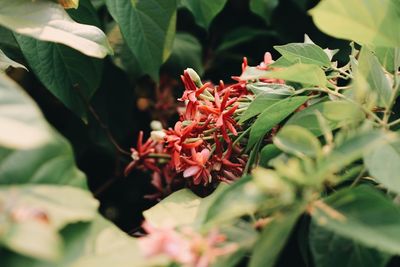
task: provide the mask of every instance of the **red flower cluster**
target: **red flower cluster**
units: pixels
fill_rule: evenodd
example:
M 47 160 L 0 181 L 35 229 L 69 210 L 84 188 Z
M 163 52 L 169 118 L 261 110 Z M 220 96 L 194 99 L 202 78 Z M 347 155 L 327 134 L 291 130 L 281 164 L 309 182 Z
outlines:
M 252 94 L 246 90 L 246 81 L 235 79 L 237 83 L 225 87 L 222 81 L 216 86 L 209 82 L 203 84 L 195 71 L 188 68 L 181 77 L 185 90 L 179 101 L 185 102 L 185 107 L 174 127 L 167 130 L 153 131 L 151 137 L 143 144 L 143 133 L 140 134 L 136 150 L 132 149 L 132 161 L 125 170 L 126 176 L 135 166 L 153 171 L 153 184 L 161 192 L 168 190 L 173 182 L 177 180 L 184 181 L 187 186 L 206 185 L 221 182 L 219 181 L 230 182 L 242 176 L 246 163 L 247 155 L 244 154 L 243 149 L 235 140 L 242 130 L 237 121 L 237 112 L 243 111 L 240 107 L 241 100 Z M 267 53 L 264 62 L 257 66 L 262 69 L 267 69 L 272 60 L 269 53 Z M 244 59 L 242 66 L 242 71 L 246 70 L 248 60 Z

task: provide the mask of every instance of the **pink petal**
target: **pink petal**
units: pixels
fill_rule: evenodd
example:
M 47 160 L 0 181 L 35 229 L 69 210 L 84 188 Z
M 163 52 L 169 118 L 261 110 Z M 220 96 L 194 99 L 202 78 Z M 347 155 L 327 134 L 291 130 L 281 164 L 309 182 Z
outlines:
M 184 177 L 186 178 L 190 177 L 194 175 L 200 171 L 201 171 L 201 168 L 198 166 L 191 166 L 185 170 L 183 174 Z

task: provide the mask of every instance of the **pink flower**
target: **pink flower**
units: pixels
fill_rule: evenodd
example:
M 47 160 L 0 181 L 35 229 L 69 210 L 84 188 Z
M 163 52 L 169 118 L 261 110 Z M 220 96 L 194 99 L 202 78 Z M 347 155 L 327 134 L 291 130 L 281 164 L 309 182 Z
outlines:
M 210 150 L 206 149 L 204 149 L 200 152 L 196 152 L 195 148 L 191 148 L 191 157 L 190 159 L 184 158 L 184 160 L 186 164 L 185 169 L 183 173 L 183 177 L 187 178 L 189 177 L 193 177 L 194 184 L 197 185 L 201 183 L 203 181 L 204 184 L 206 184 L 210 181 L 211 177 L 211 175 L 207 163 L 210 156 Z

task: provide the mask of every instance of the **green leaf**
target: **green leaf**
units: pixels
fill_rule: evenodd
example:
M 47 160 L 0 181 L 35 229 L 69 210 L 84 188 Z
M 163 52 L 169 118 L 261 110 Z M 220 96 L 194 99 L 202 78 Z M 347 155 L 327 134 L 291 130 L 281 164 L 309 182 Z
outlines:
M 187 189 L 183 189 L 173 193 L 151 208 L 143 212 L 143 214 L 146 220 L 153 225 L 159 227 L 167 226 L 172 227 L 186 226 L 199 227 L 203 223 L 205 214 L 210 204 L 227 186 L 222 184 L 210 195 L 204 198 L 200 198 L 191 191 Z
M 246 110 L 240 116 L 240 118 L 238 122 L 240 124 L 253 117 L 259 114 L 264 110 L 270 106 L 280 101 L 280 97 L 275 95 L 267 94 L 260 94 L 252 101 Z
M 398 164 L 400 161 L 400 148 L 399 143 L 392 143 L 386 142 L 374 148 L 374 149 L 364 155 L 364 162 L 367 168 L 369 173 L 381 183 L 390 191 L 400 193 L 400 165 Z
M 178 77 L 187 67 L 191 67 L 193 69 L 201 76 L 204 71 L 202 60 L 202 47 L 198 40 L 192 35 L 185 33 L 177 33 L 174 42 L 171 55 L 166 64 L 167 70 L 175 69 Z
M 289 125 L 282 128 L 274 138 L 273 140 L 275 145 L 283 151 L 287 153 L 293 154 L 300 157 L 306 156 L 313 157 L 318 157 L 321 153 L 321 146 L 317 138 L 309 131 L 305 128 L 299 126 L 293 125 Z
M 265 201 L 265 195 L 256 185 L 252 180 L 251 177 L 244 177 L 227 187 L 217 196 L 211 202 L 205 216 L 205 221 L 208 225 L 212 225 L 214 226 L 227 221 L 246 215 L 251 215 L 255 213 L 263 201 Z
M 113 0 L 107 0 L 106 3 L 109 11 L 114 19 L 119 25 L 123 36 L 128 46 L 137 59 L 143 71 L 151 76 L 153 79 L 158 80 L 158 74 L 160 65 L 167 60 L 170 55 L 175 35 L 176 19 L 176 9 L 177 5 L 176 0 L 151 0 L 141 1 L 121 0 L 117 1 Z
M 58 266 L 63 267 L 94 267 L 104 267 L 115 266 L 122 267 L 141 266 L 145 265 L 141 250 L 138 244 L 137 239 L 129 236 L 123 232 L 110 222 L 98 215 L 94 221 L 89 224 L 72 225 L 62 232 L 66 239 L 66 254 L 61 262 Z
M 324 72 L 316 65 L 305 64 L 301 63 L 296 64 L 292 65 L 285 68 L 282 68 L 270 71 L 259 70 L 258 68 L 254 67 L 249 67 L 241 74 L 240 78 L 244 80 L 251 80 L 263 78 L 269 78 L 282 79 L 288 81 L 300 83 L 307 85 L 313 85 L 325 87 L 327 83 L 327 79 Z
M 292 43 L 287 45 L 277 46 L 273 46 L 283 57 L 292 62 L 297 62 L 307 64 L 314 64 L 321 67 L 330 67 L 331 63 L 329 58 L 322 48 L 314 44 L 308 43 Z
M 0 187 L 0 204 L 5 208 L 1 216 L 0 225 L 3 230 L 0 234 L 0 243 L 12 250 L 24 255 L 45 260 L 57 260 L 61 255 L 61 239 L 58 233 L 59 230 L 69 223 L 80 221 L 89 221 L 95 217 L 96 211 L 98 206 L 98 202 L 92 198 L 91 194 L 83 190 L 67 186 L 31 185 L 29 186 L 18 186 Z
M 400 209 L 391 200 L 387 198 L 381 193 L 369 186 L 360 186 L 355 188 L 347 188 L 333 194 L 323 201 L 327 204 L 319 205 L 315 205 L 312 214 L 313 220 L 319 225 L 337 234 L 363 244 L 368 247 L 374 248 L 392 254 L 400 254 L 400 233 L 398 230 L 400 226 Z
M 0 255 L 5 266 L 12 267 L 26 266 L 39 267 L 90 267 L 94 266 L 99 267 L 108 267 L 114 265 L 120 267 L 131 267 L 133 263 L 136 266 L 146 266 L 136 239 L 129 236 L 123 232 L 110 222 L 106 220 L 99 215 L 90 223 L 81 223 L 69 225 L 60 232 L 64 242 L 64 252 L 60 258 L 54 262 L 45 262 L 32 259 L 9 253 L 6 251 L 0 251 Z
M 25 94 L 19 86 L 4 75 L 0 74 L 0 96 L 2 108 L 0 114 L 0 122 L 7 127 L 0 132 L 0 184 L 22 184 L 26 183 L 43 184 L 66 184 L 83 188 L 87 188 L 85 177 L 83 173 L 76 168 L 73 152 L 67 141 L 51 129 L 46 122 L 35 103 Z
M 118 24 L 114 22 L 114 25 L 110 27 L 107 32 L 107 36 L 109 40 L 110 44 L 114 51 L 114 53 L 111 58 L 115 65 L 123 70 L 130 76 L 134 79 L 138 78 L 144 75 L 143 71 L 140 66 L 138 59 L 136 57 L 131 51 L 123 38 Z
M 19 186 L 0 186 L 0 202 L 11 208 L 11 211 L 16 210 L 33 209 L 41 211 L 48 217 L 49 223 L 49 227 L 53 227 L 55 229 L 61 229 L 66 225 L 70 223 L 82 221 L 89 221 L 94 218 L 98 207 L 98 202 L 92 197 L 91 193 L 78 188 L 62 185 L 23 185 Z
M 344 267 L 363 267 L 368 266 L 381 267 L 385 267 L 389 260 L 390 256 L 374 249 L 368 248 L 365 247 L 352 240 L 344 238 L 331 231 L 325 229 L 319 226 L 315 222 L 310 225 L 310 236 L 309 242 L 315 265 L 319 267 L 335 267 L 339 266 Z
M 252 126 L 249 139 L 247 146 L 247 149 L 249 149 L 260 139 L 275 126 L 279 124 L 283 120 L 292 113 L 299 107 L 307 101 L 308 97 L 304 96 L 293 97 L 284 99 L 270 106 L 263 111 L 258 117 Z
M 274 266 L 292 231 L 292 229 L 295 225 L 299 217 L 302 212 L 301 208 L 297 207 L 296 209 L 287 214 L 279 215 L 275 216 L 270 223 L 265 226 L 259 238 L 254 247 L 253 253 L 250 259 L 249 267 L 272 267 Z
M 341 170 L 348 165 L 356 160 L 360 159 L 364 154 L 369 153 L 375 148 L 387 142 L 393 142 L 399 139 L 396 134 L 390 133 L 386 133 L 382 131 L 378 130 L 372 130 L 370 131 L 356 134 L 346 140 L 335 148 L 322 162 L 319 170 L 322 172 L 328 171 L 329 172 L 336 172 Z
M 0 49 L 0 72 L 4 72 L 6 70 L 10 67 L 17 68 L 22 68 L 26 70 L 27 70 L 27 68 L 21 64 L 11 59 Z
M 216 15 L 220 13 L 226 4 L 227 0 L 200 1 L 196 0 L 181 0 L 181 5 L 189 9 L 193 15 L 197 24 L 203 28 L 208 29 L 210 24 Z
M 60 258 L 62 251 L 62 241 L 59 235 L 55 230 L 44 223 L 36 221 L 31 219 L 31 221 L 19 222 L 10 225 L 5 233 L 0 234 L 0 247 L 5 247 L 19 254 L 26 256 L 48 261 L 54 261 Z M 14 265 L 18 267 L 22 265 Z M 11 266 L 10 264 L 5 266 Z M 7 259 L 2 259 L 2 261 Z
M 246 85 L 246 88 L 252 92 L 256 95 L 265 94 L 271 95 L 273 97 L 279 97 L 283 98 L 286 96 L 290 96 L 294 94 L 295 90 L 293 87 L 285 84 L 268 83 L 262 82 L 254 82 L 256 83 L 251 83 Z
M 275 32 L 257 29 L 250 27 L 243 26 L 238 28 L 234 29 L 223 36 L 223 38 L 218 46 L 215 51 L 216 54 L 221 53 L 236 47 L 243 44 L 247 43 L 257 38 L 257 37 L 266 36 L 275 36 Z
M 54 95 L 66 106 L 85 121 L 87 120 L 87 109 L 85 101 L 89 101 L 101 83 L 103 65 L 101 60 L 88 57 L 68 47 L 58 44 L 36 40 L 32 38 L 20 35 L 16 35 L 17 40 L 25 57 L 33 71 L 39 79 L 53 95 Z M 75 11 L 77 17 L 84 21 L 91 21 L 94 25 L 98 22 L 93 6 L 87 0 L 81 2 L 79 9 Z
M 250 10 L 254 13 L 258 15 L 265 20 L 267 24 L 270 24 L 273 12 L 278 5 L 279 4 L 279 0 L 251 0 L 250 3 Z
M 355 81 L 354 85 L 355 89 L 355 93 L 357 97 L 368 97 L 369 93 L 374 93 L 378 99 L 380 106 L 388 107 L 391 98 L 392 90 L 388 80 L 379 62 L 375 56 L 364 46 L 361 50 L 359 57 L 359 62 L 357 70 L 355 72 Z
M 260 158 L 259 165 L 266 168 L 267 167 L 270 160 L 276 157 L 283 152 L 274 145 L 275 144 L 268 144 L 261 149 L 260 154 Z
M 0 8 L 0 24 L 20 34 L 26 35 L 40 40 L 59 43 L 66 45 L 78 50 L 84 54 L 89 56 L 101 58 L 112 52 L 105 35 L 99 28 L 91 25 L 80 24 L 71 19 L 61 5 L 45 0 L 30 1 L 24 0 L 2 0 L 2 4 Z
M 289 119 L 285 125 L 296 125 L 301 126 L 307 129 L 317 136 L 321 135 L 322 131 L 317 117 L 316 112 L 319 112 L 326 121 L 329 127 L 333 130 L 355 122 L 361 121 L 365 117 L 363 111 L 356 105 L 347 101 L 325 101 L 310 106 L 296 113 Z
M 76 166 L 73 152 L 71 147 L 66 140 L 59 135 L 53 133 L 51 141 L 37 148 L 28 150 L 11 150 L 0 148 L 0 184 L 23 184 L 27 183 L 34 184 L 63 184 L 70 185 L 82 188 L 87 188 L 85 176 Z
M 359 0 L 326 0 L 321 2 L 314 8 L 310 12 L 315 23 L 319 29 L 328 34 L 338 38 L 353 40 L 361 44 L 365 44 L 386 47 L 400 47 L 400 34 L 398 30 L 398 25 L 400 25 L 400 7 L 397 0 L 371 0 L 367 1 Z
M 389 72 L 394 73 L 396 69 L 400 66 L 400 48 L 375 47 L 369 46 L 368 48 L 372 51 L 378 59 L 381 65 Z
M 0 132 L 0 146 L 12 149 L 28 149 L 40 146 L 45 143 L 51 140 L 50 129 L 39 109 L 36 105 L 20 87 L 16 83 L 6 76 L 0 73 L 0 104 L 2 108 L 0 110 L 0 124 L 2 128 Z

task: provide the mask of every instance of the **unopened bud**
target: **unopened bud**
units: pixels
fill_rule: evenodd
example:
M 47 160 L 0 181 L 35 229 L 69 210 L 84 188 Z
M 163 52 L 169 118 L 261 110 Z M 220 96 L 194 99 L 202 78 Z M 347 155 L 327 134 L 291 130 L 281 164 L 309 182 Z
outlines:
M 162 130 L 163 128 L 162 124 L 161 122 L 157 120 L 153 120 L 152 122 L 151 120 L 150 126 L 152 130 L 157 131 Z
M 152 140 L 159 142 L 164 140 L 164 138 L 166 135 L 166 133 L 164 131 L 160 130 L 156 131 L 152 131 L 151 133 L 151 136 L 150 136 Z
M 191 68 L 187 68 L 186 70 L 188 73 L 193 82 L 197 85 L 195 86 L 201 87 L 202 85 L 202 84 L 201 80 L 199 76 L 195 70 Z

